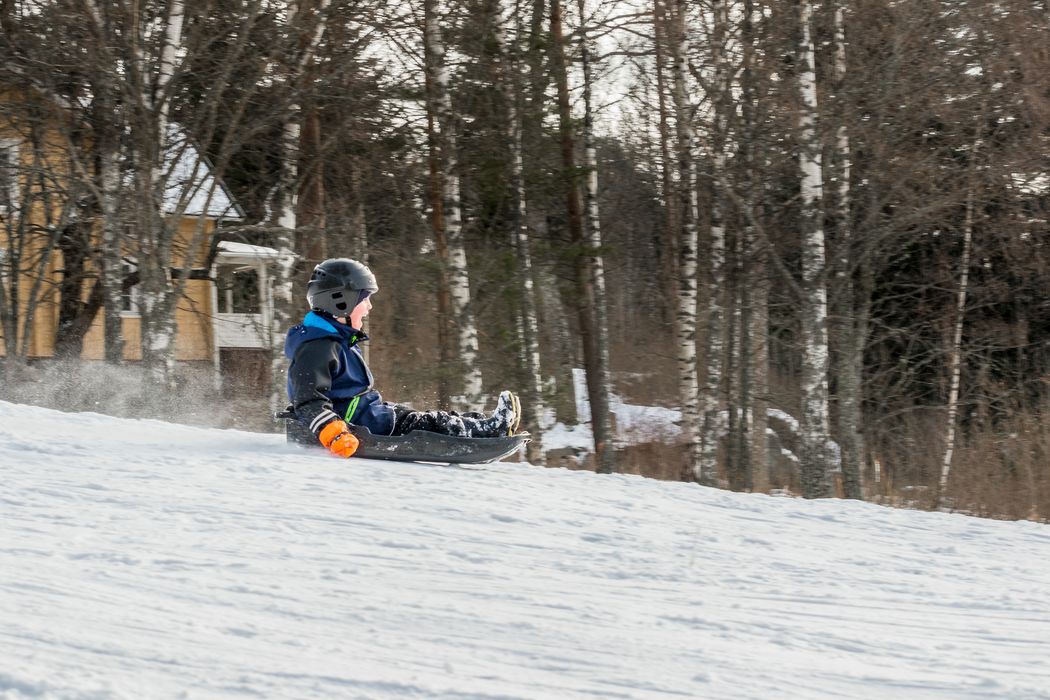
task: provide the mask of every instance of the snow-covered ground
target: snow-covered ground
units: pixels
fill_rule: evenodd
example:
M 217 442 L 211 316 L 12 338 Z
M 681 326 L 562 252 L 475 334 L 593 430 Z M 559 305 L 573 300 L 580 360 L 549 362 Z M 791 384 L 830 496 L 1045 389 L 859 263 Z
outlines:
M 857 502 L 798 500 L 729 493 L 691 485 L 506 464 L 467 468 L 340 459 L 287 447 L 281 437 L 58 412 L 0 402 L 0 698 L 734 698 L 777 699 L 804 698 L 1050 698 L 1050 527 L 1028 522 L 998 522 L 956 515 L 893 510 Z

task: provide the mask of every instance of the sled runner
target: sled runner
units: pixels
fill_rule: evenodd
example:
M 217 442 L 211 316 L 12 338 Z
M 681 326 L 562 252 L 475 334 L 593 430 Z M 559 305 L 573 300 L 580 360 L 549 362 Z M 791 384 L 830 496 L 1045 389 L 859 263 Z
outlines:
M 416 430 L 402 436 L 374 436 L 366 427 L 349 424 L 348 428 L 361 442 L 353 457 L 402 461 L 477 464 L 497 461 L 512 454 L 531 439 L 528 433 L 497 437 L 457 437 L 431 432 Z M 281 412 L 274 415 L 276 419 L 286 419 L 286 434 L 289 442 L 310 446 L 320 447 L 315 437 L 287 412 Z

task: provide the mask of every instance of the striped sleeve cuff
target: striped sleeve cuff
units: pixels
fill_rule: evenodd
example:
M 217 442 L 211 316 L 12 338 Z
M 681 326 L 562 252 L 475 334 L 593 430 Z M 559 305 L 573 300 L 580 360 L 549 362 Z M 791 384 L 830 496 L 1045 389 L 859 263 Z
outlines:
M 334 420 L 338 420 L 339 416 L 332 411 L 327 409 L 320 412 L 312 421 L 310 425 L 310 429 L 315 435 L 319 434 L 324 426 Z

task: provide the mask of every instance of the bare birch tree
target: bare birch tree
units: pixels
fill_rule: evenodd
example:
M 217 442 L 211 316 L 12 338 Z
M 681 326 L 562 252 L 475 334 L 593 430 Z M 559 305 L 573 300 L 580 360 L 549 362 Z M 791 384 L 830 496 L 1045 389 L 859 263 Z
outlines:
M 524 169 L 522 108 L 519 101 L 522 94 L 521 75 L 516 45 L 507 37 L 507 28 L 510 18 L 502 16 L 502 4 L 497 0 L 496 11 L 492 13 L 495 24 L 493 29 L 499 48 L 499 58 L 501 65 L 501 87 L 508 112 L 506 135 L 510 149 L 510 184 L 513 194 L 513 242 L 517 257 L 521 289 L 520 324 L 520 340 L 526 374 L 530 380 L 524 397 L 526 402 L 527 424 L 534 437 L 527 447 L 527 459 L 534 464 L 544 464 L 541 427 L 546 409 L 543 394 L 543 380 L 539 344 L 539 331 L 527 207 Z M 516 19 L 516 35 L 521 36 L 523 32 L 520 2 L 510 6 L 512 16 Z
M 172 0 L 158 16 L 161 40 L 155 54 L 150 54 L 148 37 L 152 18 L 134 7 L 129 18 L 132 87 L 132 118 L 130 126 L 136 220 L 139 230 L 136 253 L 137 265 L 141 278 L 140 323 L 143 364 L 150 372 L 152 380 L 169 391 L 175 389 L 175 306 L 177 299 L 170 284 L 170 270 L 176 226 L 164 222 L 167 179 L 164 174 L 170 147 L 181 148 L 173 143 L 169 123 L 175 74 L 184 54 L 183 31 L 186 11 L 182 0 Z
M 565 176 L 566 202 L 570 239 L 577 249 L 574 253 L 574 275 L 578 298 L 575 303 L 580 326 L 591 411 L 591 422 L 594 439 L 597 470 L 601 473 L 615 472 L 615 451 L 612 441 L 612 428 L 609 416 L 609 387 L 607 381 L 607 370 L 603 370 L 601 355 L 603 351 L 599 347 L 598 291 L 594 281 L 600 277 L 595 270 L 596 261 L 600 256 L 600 249 L 589 250 L 593 244 L 588 235 L 581 195 L 580 169 L 577 163 L 575 131 L 573 121 L 566 53 L 566 43 L 563 26 L 563 8 L 560 0 L 551 0 L 550 29 L 551 39 L 550 52 L 552 73 L 556 84 L 562 166 Z
M 822 146 L 817 127 L 818 111 L 814 45 L 812 38 L 812 0 L 800 0 L 799 17 L 801 26 L 798 56 L 798 83 L 800 92 L 799 145 L 801 172 L 801 235 L 802 297 L 799 304 L 801 371 L 800 457 L 802 494 L 808 498 L 829 496 L 829 475 L 835 467 L 830 447 L 828 377 L 829 361 L 827 326 L 826 259 L 823 220 L 823 195 Z
M 448 310 L 452 320 L 451 329 L 455 336 L 456 365 L 461 371 L 460 393 L 452 401 L 460 408 L 477 408 L 482 400 L 482 377 L 478 363 L 478 334 L 472 306 L 466 253 L 462 227 L 462 211 L 457 143 L 457 117 L 452 104 L 447 51 L 441 25 L 443 17 L 437 0 L 424 0 L 424 26 L 423 31 L 428 119 L 431 125 L 431 166 L 435 171 L 434 191 L 431 204 L 434 233 L 443 273 L 440 283 L 447 290 Z M 446 356 L 453 355 L 446 350 Z
M 743 360 L 741 371 L 745 376 L 741 381 L 742 392 L 741 401 L 749 431 L 748 461 L 752 488 L 764 492 L 769 486 L 768 412 L 769 404 L 769 249 L 756 228 L 762 187 L 758 180 L 760 171 L 758 148 L 759 131 L 757 101 L 757 51 L 755 29 L 756 10 L 752 0 L 745 0 L 741 22 L 742 61 L 741 78 L 742 156 L 746 191 L 741 205 L 744 220 L 742 253 L 745 261 L 741 283 L 742 327 L 741 331 Z
M 660 285 L 667 299 L 662 308 L 669 323 L 675 326 L 675 314 L 669 307 L 677 307 L 677 282 L 679 219 L 679 198 L 674 184 L 675 150 L 671 133 L 671 109 L 668 104 L 667 56 L 669 51 L 669 42 L 674 40 L 673 36 L 669 38 L 669 28 L 667 0 L 652 0 L 653 46 L 653 71 L 655 75 L 655 83 L 657 110 L 657 128 L 659 143 L 659 160 L 661 193 L 664 215 L 663 241 L 659 249 L 663 254 L 660 267 L 662 271 Z
M 282 404 L 286 390 L 286 360 L 283 355 L 284 337 L 283 330 L 289 327 L 299 306 L 294 298 L 294 279 L 301 254 L 298 238 L 298 189 L 300 182 L 299 160 L 301 155 L 303 114 L 301 100 L 303 85 L 327 27 L 329 0 L 320 0 L 316 9 L 311 11 L 311 0 L 298 0 L 289 7 L 286 22 L 286 38 L 283 48 L 290 56 L 280 57 L 281 47 L 277 47 L 277 61 L 283 64 L 284 87 L 288 100 L 281 122 L 277 178 L 270 200 L 271 225 L 275 231 L 275 245 L 278 253 L 273 285 L 274 315 L 270 328 L 271 356 L 271 386 L 270 406 L 274 411 Z
M 123 241 L 123 226 L 118 204 L 121 194 L 121 173 L 120 158 L 125 110 L 118 108 L 119 90 L 113 83 L 118 67 L 109 39 L 109 19 L 95 0 L 84 0 L 89 15 L 92 40 L 86 48 L 95 67 L 90 78 L 92 99 L 89 117 L 92 128 L 96 158 L 96 196 L 101 214 L 102 241 L 99 259 L 100 286 L 104 318 L 104 355 L 107 362 L 114 364 L 122 362 L 124 358 L 123 322 L 121 316 L 122 281 L 124 274 L 122 253 Z
M 956 443 L 959 398 L 962 372 L 962 343 L 970 281 L 970 270 L 973 242 L 977 161 L 981 143 L 979 138 L 974 144 L 970 154 L 971 166 L 967 186 L 964 217 L 962 231 L 962 249 L 959 262 L 959 279 L 956 295 L 952 341 L 949 350 L 949 385 L 945 438 L 945 445 L 938 484 L 937 503 L 941 504 L 945 500 Z
M 702 483 L 714 477 L 713 467 L 705 462 L 702 440 L 696 331 L 698 296 L 699 199 L 697 177 L 697 148 L 694 123 L 695 108 L 690 98 L 689 59 L 690 47 L 686 18 L 688 3 L 684 0 L 675 0 L 669 44 L 673 75 L 672 92 L 675 116 L 678 183 L 678 219 L 680 227 L 677 244 L 678 255 L 677 278 L 677 308 L 675 328 L 677 355 L 679 394 L 682 412 L 682 429 L 689 446 L 689 477 Z
M 580 24 L 579 30 L 583 101 L 582 148 L 584 175 L 583 182 L 584 220 L 587 251 L 585 260 L 593 307 L 595 358 L 593 367 L 588 366 L 588 382 L 593 372 L 598 386 L 591 391 L 592 425 L 603 424 L 600 429 L 596 428 L 594 433 L 612 434 L 610 397 L 612 393 L 609 351 L 609 336 L 605 276 L 602 250 L 603 246 L 598 201 L 598 166 L 594 135 L 593 74 L 592 68 L 593 54 L 587 24 L 586 0 L 577 0 Z M 599 474 L 615 472 L 614 450 L 610 443 L 603 452 L 596 453 Z
M 835 114 L 827 191 L 835 235 L 834 247 L 835 253 L 831 266 L 834 271 L 833 307 L 829 339 L 835 361 L 833 367 L 837 389 L 836 435 L 841 446 L 841 459 L 844 495 L 848 498 L 863 499 L 862 466 L 865 451 L 860 429 L 862 425 L 863 353 L 868 332 L 866 317 L 863 311 L 868 301 L 859 297 L 853 279 L 858 260 L 852 221 L 850 184 L 851 166 L 850 140 L 845 113 L 846 71 L 846 50 L 844 9 L 842 3 L 834 2 L 830 6 L 834 40 L 832 83 L 834 104 L 828 111 Z M 858 264 L 871 264 L 865 260 Z
M 710 233 L 705 343 L 704 354 L 706 369 L 701 401 L 702 443 L 700 470 L 710 478 L 717 474 L 717 460 L 720 437 L 723 432 L 720 416 L 724 353 L 724 329 L 725 311 L 722 299 L 726 282 L 727 249 L 725 224 L 727 169 L 728 110 L 731 100 L 730 73 L 727 54 L 728 9 L 726 1 L 720 0 L 714 4 L 714 28 L 711 41 L 714 74 L 711 111 L 713 119 L 711 142 L 714 196 L 710 210 Z

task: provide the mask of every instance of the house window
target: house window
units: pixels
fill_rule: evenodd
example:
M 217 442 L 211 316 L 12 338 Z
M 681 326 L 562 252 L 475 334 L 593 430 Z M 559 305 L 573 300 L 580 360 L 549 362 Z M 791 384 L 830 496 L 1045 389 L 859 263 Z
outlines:
M 255 267 L 223 265 L 217 268 L 218 306 L 217 312 L 231 314 L 260 314 L 259 273 Z
M 141 289 L 139 284 L 136 284 L 123 290 L 121 296 L 121 311 L 123 316 L 139 316 L 141 307 Z M 122 276 L 125 277 L 137 271 L 137 265 L 134 261 L 124 260 L 122 263 Z
M 0 139 L 0 212 L 11 210 L 17 205 L 19 192 L 18 187 L 18 146 L 16 141 L 7 139 Z

